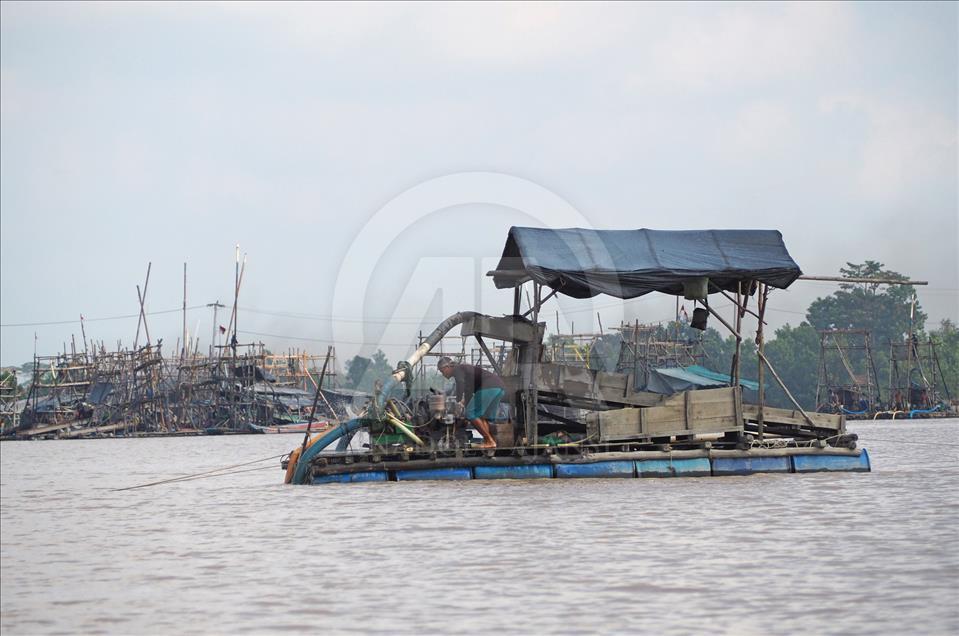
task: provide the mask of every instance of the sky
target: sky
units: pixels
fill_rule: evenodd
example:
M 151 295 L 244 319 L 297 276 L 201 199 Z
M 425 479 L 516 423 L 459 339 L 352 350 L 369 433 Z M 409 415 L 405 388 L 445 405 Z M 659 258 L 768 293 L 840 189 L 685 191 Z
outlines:
M 775 228 L 806 275 L 836 275 L 844 263 L 872 260 L 928 284 L 917 291 L 932 328 L 945 318 L 959 322 L 959 14 L 956 3 L 459 3 L 4 3 L 0 9 L 0 365 L 17 365 L 87 340 L 131 347 L 137 333 L 138 288 L 145 289 L 150 338 L 172 354 L 182 336 L 185 262 L 188 337 L 204 352 L 233 307 L 237 244 L 244 264 L 237 320 L 240 342 L 263 342 L 275 352 L 299 349 L 321 354 L 334 342 L 340 360 L 380 348 L 394 361 L 410 352 L 417 334 L 457 310 L 509 313 L 513 297 L 484 276 L 495 265 L 511 226 L 680 229 Z M 675 315 L 674 298 L 652 295 L 624 303 L 608 298 L 551 301 L 544 309 L 550 331 L 591 331 L 627 320 L 661 322 Z M 770 328 L 801 323 L 808 303 L 837 289 L 830 283 L 798 282 L 770 297 Z

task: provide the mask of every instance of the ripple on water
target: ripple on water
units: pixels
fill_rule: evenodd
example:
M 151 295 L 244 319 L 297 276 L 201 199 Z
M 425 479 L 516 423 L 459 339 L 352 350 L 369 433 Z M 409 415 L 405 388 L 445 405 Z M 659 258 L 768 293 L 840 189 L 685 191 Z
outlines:
M 871 454 L 876 472 L 869 474 L 768 475 L 694 479 L 360 484 L 318 487 L 284 487 L 280 469 L 118 492 L 111 489 L 286 452 L 298 440 L 280 436 L 2 443 L 0 469 L 2 526 L 0 620 L 3 633 L 267 633 L 316 631 L 378 633 L 650 632 L 660 634 L 959 633 L 955 596 L 959 566 L 959 458 L 955 444 L 959 420 L 928 422 L 850 424 Z M 937 440 L 954 446 L 891 444 L 899 434 L 916 441 Z

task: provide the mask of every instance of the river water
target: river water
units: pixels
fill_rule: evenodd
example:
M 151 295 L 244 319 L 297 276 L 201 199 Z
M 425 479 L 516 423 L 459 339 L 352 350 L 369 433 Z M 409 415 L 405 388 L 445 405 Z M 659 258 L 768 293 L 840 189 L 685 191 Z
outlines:
M 906 634 L 958 634 L 959 618 L 959 420 L 850 423 L 873 458 L 871 474 L 764 475 L 714 478 L 443 482 L 286 486 L 277 459 L 247 467 L 268 469 L 124 491 L 115 489 L 282 454 L 301 441 L 293 435 L 15 442 L 0 443 L 0 626 L 4 635 L 62 633 L 168 634 L 302 633 L 396 633 Z

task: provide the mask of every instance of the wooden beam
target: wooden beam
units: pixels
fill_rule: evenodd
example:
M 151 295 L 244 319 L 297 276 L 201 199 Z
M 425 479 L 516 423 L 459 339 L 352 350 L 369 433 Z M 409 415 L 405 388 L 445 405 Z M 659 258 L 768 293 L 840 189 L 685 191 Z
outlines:
M 498 375 L 502 375 L 502 371 L 501 367 L 494 357 L 480 334 L 475 334 L 475 338 L 489 361 Z
M 734 304 L 734 305 L 738 305 L 737 301 L 730 295 L 724 290 L 715 285 L 714 283 L 710 282 L 711 287 L 712 286 L 728 300 Z M 760 316 L 755 312 L 743 306 L 742 309 L 747 313 L 761 320 Z M 677 298 L 678 301 L 678 295 Z
M 707 310 L 714 316 L 739 340 L 741 340 L 740 333 L 721 316 L 711 307 L 705 304 Z
M 775 379 L 779 384 L 793 404 L 802 415 L 806 422 L 811 426 L 815 426 L 807 413 L 802 408 L 781 379 L 778 374 L 772 366 L 768 359 L 762 351 L 757 350 L 757 354 L 759 357 L 766 365 Z
M 809 276 L 803 275 L 798 277 L 799 280 L 805 280 L 831 282 L 888 284 L 907 285 L 928 285 L 928 281 L 917 281 L 890 279 L 868 278 L 849 278 L 837 277 Z
M 557 293 L 558 290 L 553 289 L 548 295 L 542 298 L 539 302 L 539 306 L 537 309 L 544 303 Z M 521 315 L 524 317 L 532 313 L 534 308 L 531 308 Z M 557 321 L 558 319 L 558 313 L 557 315 Z

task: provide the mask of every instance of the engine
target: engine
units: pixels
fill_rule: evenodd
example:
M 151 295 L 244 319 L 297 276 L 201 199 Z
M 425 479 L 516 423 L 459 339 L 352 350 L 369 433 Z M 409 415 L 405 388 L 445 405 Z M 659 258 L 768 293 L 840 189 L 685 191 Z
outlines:
M 413 423 L 417 432 L 427 443 L 438 449 L 445 449 L 468 446 L 472 438 L 472 434 L 467 428 L 468 423 L 463 417 L 462 408 L 453 396 L 437 393 L 431 393 L 424 396 L 411 398 L 410 404 L 413 415 Z

